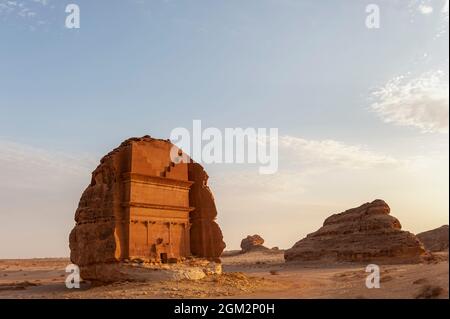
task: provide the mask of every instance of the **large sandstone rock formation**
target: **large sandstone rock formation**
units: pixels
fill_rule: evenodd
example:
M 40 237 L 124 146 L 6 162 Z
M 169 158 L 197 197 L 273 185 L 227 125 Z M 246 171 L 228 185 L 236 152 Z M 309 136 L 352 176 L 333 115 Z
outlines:
M 414 262 L 420 260 L 425 251 L 423 246 L 416 236 L 411 233 L 401 230 L 401 223 L 394 217 L 390 216 L 390 207 L 382 200 L 377 200 L 329 217 L 328 217 L 321 228 L 295 244 L 292 248 L 285 251 L 285 261 L 353 261 L 364 262 L 369 261 L 404 262 Z
M 217 213 L 212 194 L 207 184 L 208 175 L 199 164 L 193 162 L 176 164 L 171 160 L 170 153 L 173 146 L 168 140 L 154 139 L 148 136 L 140 138 L 131 138 L 125 141 L 118 147 L 101 159 L 99 166 L 93 171 L 91 182 L 82 195 L 75 216 L 76 225 L 70 234 L 71 261 L 80 267 L 82 278 L 87 280 L 112 281 L 126 277 L 128 272 L 122 270 L 125 263 L 134 260 L 156 263 L 172 263 L 184 260 L 192 256 L 217 261 L 225 246 L 220 228 L 215 221 Z
M 449 246 L 449 225 L 444 225 L 440 227 L 429 231 L 420 233 L 416 235 L 421 241 L 424 245 L 426 249 L 432 252 L 437 252 L 441 251 L 448 250 Z
M 264 249 L 269 249 L 263 246 L 264 240 L 260 235 L 254 234 L 256 235 L 248 235 L 246 238 L 242 239 L 240 246 L 243 253 L 250 251 Z
M 192 254 L 196 256 L 209 257 L 219 257 L 225 248 L 225 244 L 222 239 L 222 233 L 218 225 L 215 221 L 217 216 L 217 212 L 213 195 L 207 183 L 209 177 L 201 165 L 197 163 L 189 163 L 188 168 L 189 180 L 193 182 L 189 192 L 189 203 L 194 209 L 190 214 L 190 221 L 191 225 L 190 232 L 190 249 Z

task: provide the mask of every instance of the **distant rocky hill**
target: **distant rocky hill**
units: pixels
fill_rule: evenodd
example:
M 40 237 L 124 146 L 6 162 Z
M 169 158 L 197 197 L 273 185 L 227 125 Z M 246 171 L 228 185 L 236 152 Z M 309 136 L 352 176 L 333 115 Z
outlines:
M 417 236 L 422 242 L 427 250 L 434 252 L 448 250 L 449 246 L 449 225 L 444 225 L 440 227 L 429 231 L 427 231 L 417 234 Z
M 268 250 L 268 248 L 264 246 L 263 247 L 264 241 L 264 240 L 260 235 L 254 234 L 256 235 L 249 235 L 241 241 L 241 246 L 240 244 L 243 253 L 252 251 L 257 250 Z
M 390 207 L 382 199 L 371 202 L 328 217 L 321 228 L 295 244 L 292 248 L 285 251 L 285 261 L 355 261 L 359 262 L 374 261 L 399 262 L 415 262 L 420 260 L 425 254 L 424 246 L 414 234 L 401 230 L 401 224 L 396 218 L 390 215 Z

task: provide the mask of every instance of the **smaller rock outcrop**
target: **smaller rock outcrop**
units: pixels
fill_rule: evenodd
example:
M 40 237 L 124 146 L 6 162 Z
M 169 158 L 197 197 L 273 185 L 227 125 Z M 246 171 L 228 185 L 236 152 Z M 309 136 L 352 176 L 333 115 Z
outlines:
M 427 250 L 433 252 L 437 252 L 441 251 L 448 250 L 449 246 L 449 225 L 444 225 L 440 227 L 429 231 L 422 232 L 416 235 L 424 245 Z
M 254 234 L 256 235 L 249 235 L 241 241 L 241 245 L 240 246 L 242 250 L 243 253 L 252 251 L 257 250 L 267 250 L 268 248 L 264 246 L 263 247 L 264 241 L 264 240 L 260 235 Z
M 398 219 L 389 215 L 390 207 L 382 200 L 377 200 L 328 217 L 324 222 L 323 227 L 299 241 L 291 249 L 285 250 L 285 261 L 292 261 L 359 262 L 377 261 L 386 262 L 419 262 L 425 255 L 425 249 L 419 239 L 412 233 L 401 230 L 401 225 Z

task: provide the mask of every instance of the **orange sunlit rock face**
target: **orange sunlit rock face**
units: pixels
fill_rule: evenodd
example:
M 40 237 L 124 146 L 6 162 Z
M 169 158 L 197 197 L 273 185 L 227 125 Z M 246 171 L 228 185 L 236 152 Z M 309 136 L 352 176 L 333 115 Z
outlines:
M 352 262 L 381 261 L 406 261 L 411 262 L 420 261 L 425 252 L 423 245 L 415 235 L 409 232 L 401 230 L 401 225 L 398 219 L 390 215 L 390 207 L 382 200 L 376 200 L 370 203 L 366 203 L 362 205 L 328 217 L 321 228 L 315 232 L 307 235 L 307 237 L 297 242 L 292 248 L 285 251 L 285 261 L 340 261 Z
M 91 183 L 84 192 L 75 215 L 76 225 L 70 235 L 71 261 L 80 266 L 82 278 L 95 278 L 97 271 L 102 264 L 111 263 L 139 258 L 143 260 L 157 262 L 174 262 L 190 256 L 212 259 L 218 259 L 225 247 L 221 230 L 215 221 L 217 213 L 212 193 L 207 185 L 208 175 L 198 163 L 173 163 L 170 158 L 171 143 L 166 140 L 155 139 L 146 136 L 141 138 L 132 138 L 125 141 L 117 148 L 105 156 L 92 174 Z

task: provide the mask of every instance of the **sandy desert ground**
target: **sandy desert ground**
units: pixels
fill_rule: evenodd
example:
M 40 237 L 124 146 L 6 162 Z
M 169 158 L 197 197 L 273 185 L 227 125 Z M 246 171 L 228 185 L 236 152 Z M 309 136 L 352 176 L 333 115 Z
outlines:
M 365 287 L 366 273 L 364 264 L 340 264 L 324 266 L 317 264 L 302 265 L 284 263 L 283 251 L 257 251 L 244 254 L 229 252 L 222 258 L 224 274 L 219 276 L 211 276 L 195 281 L 126 282 L 94 287 L 84 281 L 79 289 L 67 289 L 65 285 L 65 267 L 70 263 L 68 259 L 50 259 L 0 260 L 0 298 L 176 298 L 449 298 L 449 275 L 448 252 L 438 253 L 438 261 L 430 263 L 381 266 L 381 287 L 377 289 L 369 289 Z

